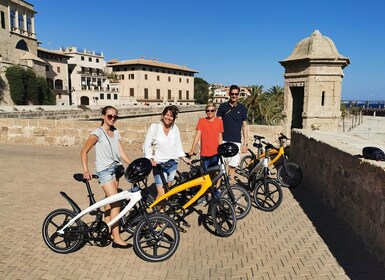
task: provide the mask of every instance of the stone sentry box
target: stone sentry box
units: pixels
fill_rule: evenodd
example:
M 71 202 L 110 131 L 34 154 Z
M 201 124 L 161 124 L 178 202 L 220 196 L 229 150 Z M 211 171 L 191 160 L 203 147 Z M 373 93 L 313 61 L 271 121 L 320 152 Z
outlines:
M 340 111 L 342 80 L 343 76 L 343 68 L 350 64 L 350 59 L 339 54 L 335 45 L 331 39 L 323 35 L 316 29 L 310 36 L 300 41 L 296 46 L 290 56 L 279 62 L 285 68 L 284 101 L 284 121 L 283 130 L 286 135 L 290 134 L 291 129 L 296 128 L 300 129 L 305 128 L 332 131 L 337 131 L 338 127 L 338 122 L 341 115 Z

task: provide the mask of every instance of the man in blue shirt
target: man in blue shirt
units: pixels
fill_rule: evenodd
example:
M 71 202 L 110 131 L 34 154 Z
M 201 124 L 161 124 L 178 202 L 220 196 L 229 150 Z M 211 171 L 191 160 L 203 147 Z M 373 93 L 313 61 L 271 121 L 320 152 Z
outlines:
M 246 107 L 242 103 L 238 103 L 238 99 L 240 92 L 240 88 L 236 85 L 232 85 L 229 91 L 230 99 L 226 102 L 221 104 L 217 112 L 217 117 L 222 118 L 223 122 L 224 129 L 223 138 L 223 142 L 232 142 L 238 145 L 239 149 L 244 154 L 247 150 L 248 129 L 247 122 L 247 111 Z M 235 173 L 235 168 L 239 165 L 240 159 L 240 155 L 239 153 L 233 157 L 229 159 L 228 166 L 228 174 L 230 178 L 232 184 L 235 183 L 234 177 Z

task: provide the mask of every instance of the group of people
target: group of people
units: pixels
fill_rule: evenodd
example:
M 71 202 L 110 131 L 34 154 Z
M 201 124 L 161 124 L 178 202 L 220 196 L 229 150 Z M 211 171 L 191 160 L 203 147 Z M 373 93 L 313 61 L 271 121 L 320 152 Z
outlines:
M 230 100 L 221 104 L 218 109 L 214 103 L 208 103 L 205 108 L 206 117 L 199 119 L 196 129 L 196 133 L 188 155 L 193 155 L 198 143 L 200 143 L 200 156 L 206 167 L 218 163 L 218 158 L 214 156 L 217 152 L 217 148 L 221 143 L 230 142 L 237 144 L 241 152 L 247 152 L 248 127 L 247 122 L 247 108 L 237 101 L 241 90 L 237 85 L 232 85 L 229 92 Z M 131 161 L 121 146 L 119 132 L 114 125 L 118 118 L 118 112 L 113 106 L 105 106 L 102 111 L 102 121 L 101 126 L 93 130 L 81 151 L 81 159 L 84 177 L 89 180 L 93 177 L 88 168 L 88 153 L 94 145 L 96 157 L 95 164 L 95 170 L 106 196 L 110 196 L 118 193 L 119 179 L 116 175 L 116 169 L 122 160 L 129 165 Z M 192 162 L 186 156 L 183 148 L 179 129 L 175 123 L 178 113 L 178 107 L 171 105 L 164 108 L 160 122 L 151 124 L 148 130 L 143 146 L 143 151 L 146 158 L 150 159 L 153 166 L 164 162 L 162 170 L 154 169 L 154 179 L 157 189 L 157 198 L 164 194 L 161 171 L 170 186 L 174 179 L 178 165 L 179 159 L 188 164 Z M 119 227 L 116 223 L 111 229 L 112 247 L 117 248 L 126 248 L 130 245 L 120 237 Z M 119 213 L 120 207 L 119 203 L 114 203 L 105 208 L 105 219 L 107 223 Z M 235 169 L 238 165 L 240 160 L 240 153 L 229 159 L 228 166 L 228 174 L 234 183 Z

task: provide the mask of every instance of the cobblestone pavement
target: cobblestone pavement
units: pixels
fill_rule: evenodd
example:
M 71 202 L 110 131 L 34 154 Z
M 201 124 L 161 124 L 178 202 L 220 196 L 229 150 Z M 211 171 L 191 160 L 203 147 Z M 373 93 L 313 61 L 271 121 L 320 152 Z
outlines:
M 203 226 L 198 224 L 198 213 L 193 213 L 186 218 L 191 224 L 186 233 L 181 233 L 180 246 L 171 259 L 160 263 L 150 263 L 140 260 L 131 249 L 115 249 L 110 246 L 102 248 L 88 245 L 74 253 L 65 255 L 54 253 L 45 246 L 41 234 L 41 227 L 44 219 L 49 212 L 57 208 L 69 208 L 68 203 L 60 196 L 59 191 L 64 191 L 69 195 L 83 208 L 87 207 L 86 189 L 72 178 L 72 174 L 81 171 L 80 156 L 80 147 L 33 146 L 13 144 L 0 144 L 0 168 L 1 172 L 0 203 L 0 279 L 385 279 L 385 269 L 372 256 L 347 226 L 339 219 L 311 193 L 311 188 L 298 188 L 292 191 L 285 189 L 283 203 L 276 211 L 269 213 L 253 208 L 246 218 L 238 222 L 236 233 L 227 238 L 221 238 L 212 234 Z M 103 198 L 103 192 L 96 181 L 92 183 L 97 200 Z M 141 153 L 131 153 L 132 158 L 138 157 Z

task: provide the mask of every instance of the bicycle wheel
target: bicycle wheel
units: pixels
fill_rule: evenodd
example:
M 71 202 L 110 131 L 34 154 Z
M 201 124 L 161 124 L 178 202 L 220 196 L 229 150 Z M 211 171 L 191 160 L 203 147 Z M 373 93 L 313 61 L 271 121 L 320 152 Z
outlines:
M 235 211 L 236 217 L 238 220 L 242 219 L 247 216 L 251 209 L 252 203 L 250 194 L 242 187 L 238 185 L 234 185 L 229 187 L 230 189 L 233 193 L 235 201 L 233 202 L 233 206 Z M 232 202 L 229 193 L 228 189 L 224 189 L 221 193 L 221 197 L 222 197 Z
M 163 261 L 171 257 L 175 252 L 178 247 L 180 239 L 179 230 L 174 221 L 168 216 L 160 214 L 153 214 L 148 216 L 149 224 L 144 218 L 136 227 L 133 240 L 134 251 L 141 259 L 152 262 L 156 262 Z
M 224 198 L 221 198 L 213 202 L 211 209 L 211 215 L 213 222 L 213 224 L 218 234 L 223 237 L 227 237 L 231 235 L 235 232 L 236 226 L 236 217 L 234 209 L 230 201 Z
M 241 160 L 239 165 L 241 174 L 246 177 L 248 177 L 250 170 L 250 166 L 253 165 L 253 159 L 252 155 L 245 155 Z
M 51 212 L 45 219 L 42 226 L 42 233 L 43 239 L 47 246 L 52 250 L 58 253 L 70 253 L 75 251 L 84 244 L 83 238 L 84 232 L 84 226 L 83 222 L 79 219 L 75 221 L 75 223 L 66 229 L 63 235 L 56 233 L 73 218 L 77 215 L 74 212 L 67 209 L 58 209 Z
M 296 163 L 292 162 L 286 162 L 285 165 L 281 165 L 277 167 L 277 178 L 278 180 L 282 185 L 284 187 L 292 188 L 296 186 L 301 182 L 302 178 L 302 172 L 300 168 Z
M 271 179 L 266 179 L 264 184 L 262 180 L 257 182 L 256 186 L 255 186 L 253 195 L 254 201 L 259 209 L 270 212 L 273 211 L 280 206 L 283 198 L 283 195 L 281 187 L 275 180 Z

